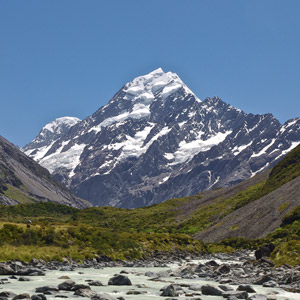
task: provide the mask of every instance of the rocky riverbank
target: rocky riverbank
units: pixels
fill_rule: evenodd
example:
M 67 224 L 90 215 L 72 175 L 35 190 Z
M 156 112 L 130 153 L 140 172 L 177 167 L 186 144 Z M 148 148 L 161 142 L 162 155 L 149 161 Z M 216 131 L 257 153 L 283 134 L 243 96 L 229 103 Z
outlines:
M 147 294 L 147 283 L 153 282 L 160 283 L 161 287 L 156 293 L 164 299 L 178 297 L 198 299 L 212 299 L 204 297 L 211 296 L 217 299 L 226 298 L 231 300 L 238 299 L 277 299 L 278 288 L 294 294 L 293 299 L 300 299 L 300 267 L 292 267 L 288 265 L 277 267 L 267 258 L 263 257 L 257 260 L 251 252 L 243 251 L 232 255 L 224 254 L 204 255 L 200 257 L 193 255 L 186 256 L 182 253 L 178 253 L 171 256 L 166 253 L 158 253 L 147 259 L 132 261 L 112 261 L 108 256 L 102 256 L 84 261 L 75 261 L 66 259 L 62 262 L 56 261 L 49 262 L 33 259 L 30 263 L 15 261 L 0 263 L 0 283 L 3 284 L 0 289 L 0 300 L 11 299 L 15 300 L 20 299 L 44 300 L 61 297 L 66 298 L 83 297 L 87 299 L 99 300 L 126 299 L 126 296 L 114 295 L 97 291 L 100 286 L 104 292 L 106 287 L 114 285 L 116 293 L 119 287 L 126 285 L 131 287 L 126 293 L 129 297 L 135 296 L 136 300 Z M 26 292 L 19 294 L 13 292 L 15 286 L 22 281 L 33 281 L 36 276 L 46 276 L 49 271 L 59 271 L 67 275 L 60 277 L 61 283 L 56 285 L 46 285 L 35 288 L 35 292 L 30 294 Z M 92 280 L 86 276 L 84 283 L 73 280 L 72 275 L 83 269 L 91 269 L 102 270 L 106 268 L 119 268 L 120 272 L 110 277 L 108 281 Z M 145 276 L 145 284 L 136 284 L 132 278 L 138 276 Z M 265 294 L 258 292 L 263 288 L 267 290 Z M 82 272 L 84 277 L 89 272 Z M 152 271 L 146 271 L 145 267 Z M 279 299 L 291 299 L 282 297 Z M 161 269 L 156 272 L 155 268 Z

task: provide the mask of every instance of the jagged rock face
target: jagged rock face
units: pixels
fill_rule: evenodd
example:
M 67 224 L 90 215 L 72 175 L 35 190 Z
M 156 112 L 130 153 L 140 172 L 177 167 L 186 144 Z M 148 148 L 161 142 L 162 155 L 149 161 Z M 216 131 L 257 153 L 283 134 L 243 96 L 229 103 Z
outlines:
M 25 153 L 37 160 L 79 196 L 90 201 L 95 205 L 110 205 L 131 208 L 154 204 L 175 197 L 181 197 L 198 193 L 202 190 L 231 185 L 253 176 L 271 166 L 279 159 L 300 142 L 300 119 L 293 119 L 282 125 L 271 114 L 259 115 L 247 114 L 229 105 L 217 97 L 200 100 L 187 87 L 176 74 L 158 69 L 146 75 L 139 77 L 128 83 L 111 99 L 109 103 L 84 120 L 77 123 L 60 137 L 46 140 L 41 148 L 30 143 L 25 148 Z

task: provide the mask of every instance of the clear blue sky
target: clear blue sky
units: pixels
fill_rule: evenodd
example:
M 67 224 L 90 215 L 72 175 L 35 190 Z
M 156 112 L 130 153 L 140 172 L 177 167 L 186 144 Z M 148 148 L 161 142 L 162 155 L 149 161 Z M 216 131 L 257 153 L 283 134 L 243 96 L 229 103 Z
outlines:
M 200 99 L 217 95 L 227 102 L 249 113 L 271 113 L 282 122 L 294 117 L 300 117 L 300 0 L 253 0 L 249 1 L 233 0 L 104 0 L 38 0 L 32 1 L 0 0 L 0 134 L 18 146 L 23 146 L 34 138 L 44 124 L 58 117 L 66 116 L 86 117 L 108 102 L 113 95 L 128 81 L 135 77 L 149 72 L 158 67 L 162 67 L 166 71 L 176 72 Z

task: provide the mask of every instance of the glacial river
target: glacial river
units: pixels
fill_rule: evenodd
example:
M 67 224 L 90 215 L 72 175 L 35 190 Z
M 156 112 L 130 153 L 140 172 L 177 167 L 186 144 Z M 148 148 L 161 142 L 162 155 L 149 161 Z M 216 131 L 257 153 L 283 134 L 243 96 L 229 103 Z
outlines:
M 67 276 L 78 284 L 87 284 L 86 280 L 100 280 L 105 286 L 91 286 L 91 289 L 99 293 L 107 293 L 116 298 L 121 296 L 127 300 L 140 300 L 161 299 L 172 298 L 170 297 L 161 297 L 161 288 L 172 283 L 185 284 L 198 284 L 202 285 L 207 284 L 219 285 L 218 283 L 200 278 L 192 279 L 185 279 L 173 277 L 164 277 L 159 281 L 154 281 L 149 277 L 145 276 L 145 273 L 150 271 L 156 273 L 161 271 L 165 271 L 170 269 L 175 270 L 179 267 L 178 264 L 173 264 L 166 267 L 155 268 L 133 267 L 135 268 L 125 267 L 112 267 L 100 269 L 87 268 L 77 269 L 74 271 L 47 271 L 45 276 L 40 276 L 28 277 L 32 281 L 18 281 L 14 279 L 9 279 L 10 283 L 0 285 L 0 291 L 10 291 L 16 294 L 27 293 L 31 295 L 35 294 L 35 288 L 47 285 L 56 286 L 66 280 L 58 278 L 62 276 Z M 272 293 L 276 293 L 276 300 L 291 299 L 300 299 L 300 294 L 293 293 L 289 293 L 281 289 L 275 288 L 266 288 L 256 285 L 252 285 L 257 293 L 266 295 Z M 132 283 L 132 286 L 108 286 L 108 281 L 112 276 L 122 271 L 126 271 L 128 276 Z M 82 297 L 73 295 L 74 292 L 60 291 L 56 295 L 64 295 L 71 299 L 80 299 L 84 300 L 89 298 Z M 218 300 L 225 298 L 218 296 L 213 296 L 197 295 L 196 297 L 206 300 Z M 134 295 L 127 295 L 127 292 L 132 290 L 144 292 L 144 294 Z M 47 299 L 60 299 L 55 297 L 55 295 L 46 295 Z M 192 299 L 193 297 L 182 296 L 177 298 Z M 0 276 L 0 279 L 7 278 L 9 276 Z M 232 286 L 235 290 L 238 286 Z

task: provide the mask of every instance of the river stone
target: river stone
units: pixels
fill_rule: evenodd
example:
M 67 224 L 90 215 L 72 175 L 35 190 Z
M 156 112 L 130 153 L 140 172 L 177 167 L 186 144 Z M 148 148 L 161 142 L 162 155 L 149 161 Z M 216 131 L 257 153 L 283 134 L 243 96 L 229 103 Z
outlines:
M 136 295 L 144 294 L 148 293 L 145 291 L 141 291 L 131 290 L 129 291 L 125 294 L 130 295 Z
M 218 267 L 219 265 L 216 261 L 212 260 L 207 262 L 204 264 L 207 266 L 215 267 Z
M 270 281 L 271 279 L 272 278 L 268 275 L 263 275 L 257 279 L 254 283 L 255 284 L 261 285 L 265 283 L 266 282 Z
M 90 299 L 94 300 L 116 300 L 116 298 L 106 293 L 99 293 L 97 294 Z
M 260 294 L 256 294 L 248 298 L 248 300 L 268 300 L 267 296 Z
M 269 257 L 271 253 L 275 248 L 275 245 L 272 243 L 268 243 L 270 244 L 266 244 L 260 247 L 261 248 L 255 251 L 255 256 L 257 260 L 265 256 Z
M 92 288 L 88 285 L 84 284 L 76 284 L 74 285 L 72 290 L 75 291 L 79 289 L 90 289 Z
M 31 259 L 30 263 L 31 265 L 35 265 L 39 264 L 39 260 L 35 258 Z
M 20 270 L 17 273 L 17 275 L 26 276 L 45 276 L 45 274 L 42 270 L 35 268 L 24 268 Z
M 103 286 L 102 282 L 97 280 L 95 281 L 91 281 L 87 283 L 91 286 Z
M 25 299 L 30 299 L 30 295 L 27 293 L 23 293 L 18 295 L 15 296 L 15 298 L 14 296 L 12 300 Z
M 193 284 L 189 286 L 189 289 L 193 291 L 201 291 L 202 285 L 198 284 Z
M 238 299 L 248 299 L 248 293 L 244 291 L 226 291 L 228 292 L 224 292 L 223 295 L 224 298 L 228 298 L 229 296 L 233 296 L 237 298 Z
M 19 277 L 18 281 L 30 281 L 30 279 L 25 277 Z
M 256 293 L 256 292 L 251 285 L 239 285 L 237 289 L 237 291 L 245 291 L 249 293 Z
M 38 295 L 33 295 L 31 296 L 31 300 L 47 300 L 46 296 L 42 294 L 36 294 Z
M 176 286 L 175 286 L 171 284 L 172 285 L 170 285 L 165 288 L 160 296 L 173 297 L 177 297 L 179 295 L 177 291 L 176 290 Z
M 91 298 L 95 296 L 97 294 L 96 292 L 91 290 L 92 289 L 79 289 L 75 291 L 74 295 L 80 296 L 83 297 Z
M 38 293 L 42 293 L 56 291 L 54 292 L 58 291 L 58 288 L 54 286 L 42 286 L 44 287 L 40 287 L 36 288 L 35 292 Z
M 131 281 L 130 280 L 127 276 L 121 275 L 117 275 L 109 279 L 108 285 L 132 285 Z
M 218 287 L 222 290 L 226 292 L 230 291 L 234 291 L 234 289 L 232 287 L 224 285 L 219 285 Z
M 0 297 L 7 298 L 12 298 L 16 296 L 16 294 L 10 291 L 4 291 L 0 292 Z
M 151 271 L 147 271 L 146 273 L 145 271 L 145 276 L 150 277 L 155 277 L 156 275 L 157 274 Z
M 72 280 L 67 280 L 63 282 L 58 285 L 58 289 L 60 290 L 71 291 L 75 284 L 76 283 Z
M 278 285 L 275 281 L 271 280 L 270 281 L 266 281 L 268 282 L 263 283 L 263 287 L 272 287 L 270 288 L 278 287 Z
M 15 275 L 16 273 L 10 266 L 2 263 L 0 265 L 0 275 Z
M 203 285 L 201 289 L 202 294 L 204 295 L 221 296 L 223 295 L 223 290 L 222 290 L 219 288 L 215 286 L 208 284 L 207 285 Z
M 218 272 L 222 274 L 226 274 L 230 273 L 230 269 L 231 270 L 229 266 L 226 264 L 224 264 L 220 266 L 216 269 L 216 272 Z

